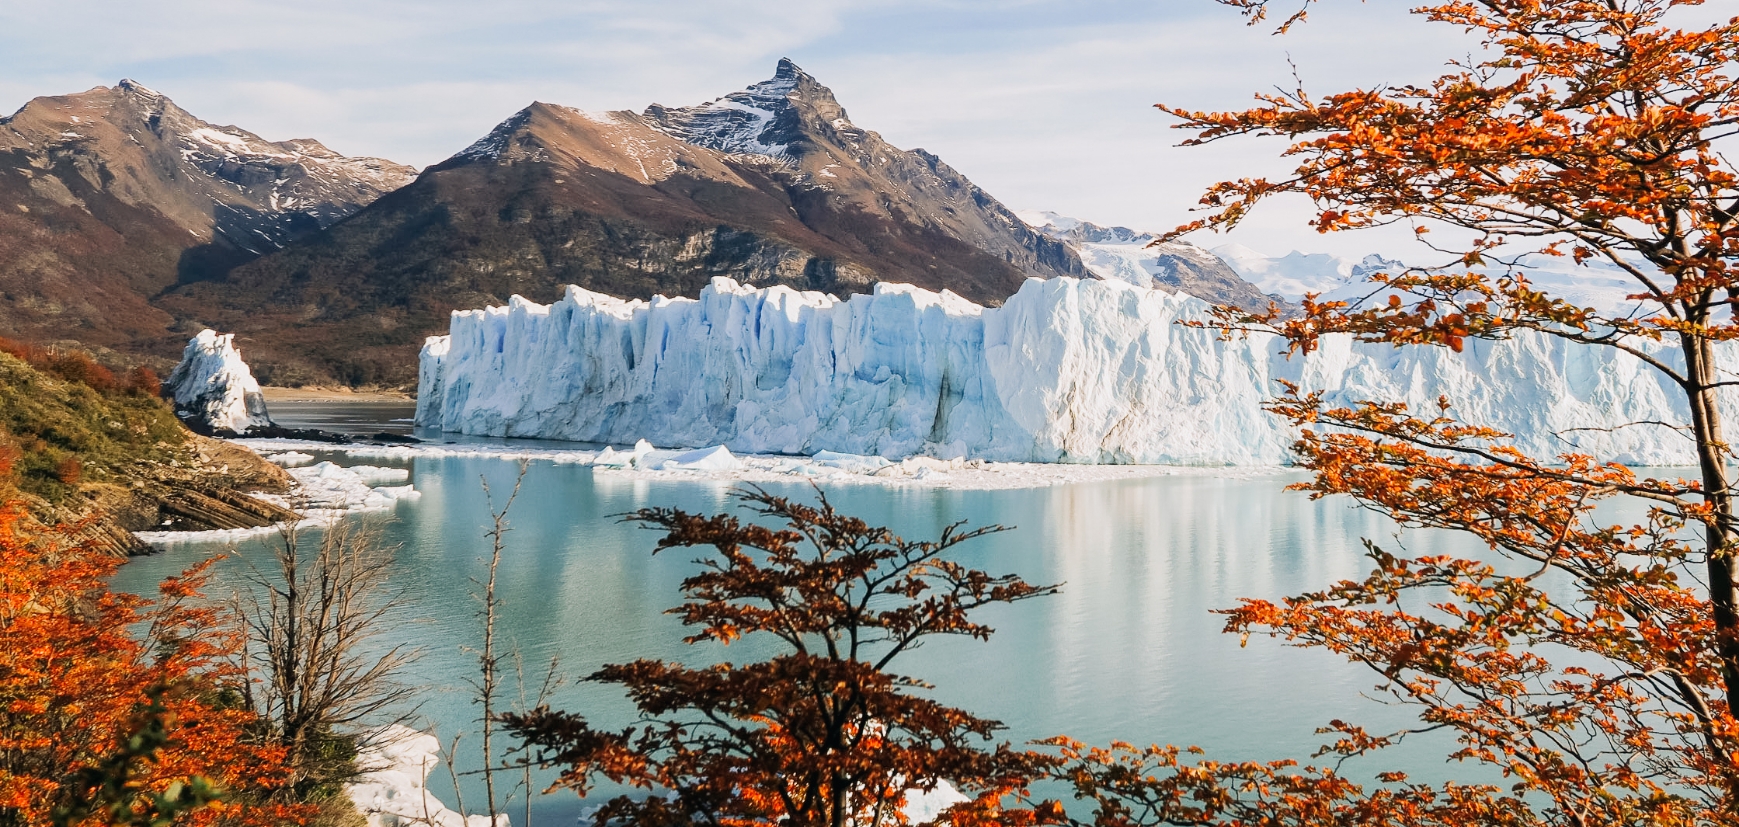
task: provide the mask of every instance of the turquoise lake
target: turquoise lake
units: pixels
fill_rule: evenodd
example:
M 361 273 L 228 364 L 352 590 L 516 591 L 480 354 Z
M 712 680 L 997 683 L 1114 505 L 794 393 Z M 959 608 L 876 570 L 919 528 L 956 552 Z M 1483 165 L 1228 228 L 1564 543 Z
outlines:
M 1340 717 L 1380 730 L 1406 722 L 1405 711 L 1368 700 L 1380 676 L 1329 655 L 1255 637 L 1242 649 L 1212 610 L 1235 606 L 1240 597 L 1280 598 L 1366 572 L 1361 536 L 1419 553 L 1481 554 L 1459 537 L 1412 532 L 1398 539 L 1387 520 L 1338 500 L 1316 501 L 1284 488 L 1298 473 L 1233 471 L 999 491 L 841 485 L 827 491 L 838 508 L 911 537 L 929 537 L 954 520 L 1014 527 L 962 547 L 958 559 L 971 566 L 1063 586 L 1062 594 L 993 610 L 981 616 L 998 630 L 988 643 L 955 638 L 933 642 L 896 663 L 896 670 L 934 684 L 935 697 L 1005 723 L 1014 742 L 1066 733 L 1083 741 L 1198 744 L 1220 759 L 1306 758 L 1322 740 L 1312 730 Z M 612 726 L 631 723 L 634 712 L 615 687 L 574 681 L 604 664 L 651 656 L 699 663 L 752 657 L 759 651 L 753 639 L 728 648 L 685 646 L 681 624 L 663 612 L 679 601 L 678 582 L 693 570 L 697 549 L 650 554 L 657 534 L 621 523 L 616 515 L 653 504 L 709 513 L 732 508 L 730 484 L 595 477 L 588 467 L 533 461 L 513 511 L 500 578 L 503 635 L 520 653 L 532 694 L 553 656 L 569 679 L 552 703 Z M 488 513 L 479 480 L 487 478 L 499 495 L 512 486 L 516 461 L 449 457 L 404 462 L 423 497 L 377 519 L 397 551 L 394 584 L 407 599 L 382 642 L 407 642 L 424 650 L 411 680 L 426 685 L 420 723 L 446 740 L 462 731 L 460 769 L 474 765 L 478 711 L 465 690 L 481 635 L 472 578 L 483 578 Z M 116 586 L 138 592 L 208 555 L 234 552 L 221 566 L 214 594 L 232 589 L 244 560 L 263 560 L 264 545 L 185 544 L 125 565 Z M 1416 743 L 1350 772 L 1359 776 L 1398 767 L 1424 778 L 1470 777 L 1475 768 L 1442 764 L 1444 741 Z M 568 823 L 581 805 L 569 792 L 533 799 L 538 821 Z M 465 781 L 466 808 L 477 812 L 482 783 Z M 430 787 L 451 806 L 451 785 L 440 771 Z M 812 496 L 805 484 L 769 487 L 790 496 Z M 393 464 L 331 456 L 341 464 Z

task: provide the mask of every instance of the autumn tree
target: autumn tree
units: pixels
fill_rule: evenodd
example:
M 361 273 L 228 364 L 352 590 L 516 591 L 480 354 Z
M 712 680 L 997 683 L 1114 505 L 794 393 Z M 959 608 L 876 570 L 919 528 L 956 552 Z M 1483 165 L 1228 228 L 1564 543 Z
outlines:
M 682 582 L 687 602 L 670 611 L 695 630 L 686 642 L 727 644 L 751 636 L 772 642 L 778 653 L 763 660 L 698 668 L 651 659 L 604 667 L 590 679 L 622 685 L 641 711 L 643 724 L 618 731 L 597 729 L 578 715 L 543 708 L 502 717 L 540 762 L 562 768 L 559 784 L 584 795 L 603 779 L 649 791 L 613 798 L 594 815 L 598 825 L 783 825 L 793 827 L 898 825 L 906 793 L 951 781 L 976 799 L 957 808 L 960 823 L 980 818 L 1020 824 L 1031 812 L 999 812 L 999 802 L 1035 775 L 1040 758 L 992 741 L 1001 724 L 923 697 L 924 683 L 889 671 L 896 659 L 927 639 L 942 636 L 988 637 L 993 629 L 971 618 L 982 607 L 1022 601 L 1055 592 L 1012 575 L 994 576 L 947 559 L 956 546 L 1000 529 L 949 526 L 933 541 L 910 541 L 835 511 L 824 496 L 813 506 L 754 490 L 737 495 L 752 514 L 784 524 L 780 527 L 659 508 L 636 511 L 629 519 L 665 532 L 656 549 L 704 548 L 700 572 Z
M 200 599 L 205 565 L 164 582 L 157 602 L 109 591 L 105 580 L 122 561 L 66 540 L 77 532 L 38 528 L 16 504 L 0 507 L 0 825 L 176 824 L 278 824 L 309 819 L 313 809 L 273 801 L 284 780 L 282 751 L 254 743 L 255 716 L 234 701 L 236 676 L 223 662 L 230 639 L 211 604 Z
M 1075 792 L 1096 804 L 1096 824 L 1731 824 L 1739 821 L 1739 600 L 1735 593 L 1736 522 L 1722 392 L 1737 383 L 1732 340 L 1739 337 L 1739 178 L 1721 149 L 1739 129 L 1739 18 L 1708 26 L 1696 0 L 1456 0 L 1414 10 L 1428 20 L 1480 35 L 1484 49 L 1431 83 L 1313 96 L 1303 91 L 1262 97 L 1254 108 L 1231 113 L 1169 109 L 1201 144 L 1246 135 L 1286 136 L 1298 165 L 1290 177 L 1219 183 L 1202 199 L 1210 215 L 1179 231 L 1232 227 L 1267 199 L 1290 194 L 1313 200 L 1315 228 L 1326 233 L 1399 223 L 1471 240 L 1427 245 L 1452 254 L 1439 266 L 1375 275 L 1363 301 L 1304 301 L 1302 316 L 1226 314 L 1231 327 L 1277 329 L 1294 353 L 1308 353 L 1330 335 L 1368 343 L 1462 349 L 1469 340 L 1545 335 L 1585 348 L 1611 348 L 1659 373 L 1677 393 L 1681 422 L 1610 422 L 1611 428 L 1671 428 L 1698 463 L 1688 479 L 1653 477 L 1585 452 L 1530 457 L 1505 433 L 1457 418 L 1454 398 L 1420 411 L 1384 399 L 1332 406 L 1308 389 L 1289 387 L 1271 408 L 1301 428 L 1297 452 L 1313 496 L 1345 495 L 1408 526 L 1465 531 L 1493 550 L 1487 558 L 1417 557 L 1370 542 L 1371 574 L 1281 601 L 1248 600 L 1228 613 L 1227 631 L 1324 649 L 1372 669 L 1391 698 L 1417 707 L 1420 730 L 1448 731 L 1459 741 L 1451 758 L 1500 770 L 1501 785 L 1428 785 L 1392 772 L 1363 787 L 1327 769 L 1300 770 L 1289 762 L 1219 764 L 1168 748 L 1092 748 L 1060 740 Z M 1583 307 L 1531 284 L 1524 254 L 1602 263 L 1634 281 L 1628 308 Z M 1374 754 L 1406 737 L 1333 721 L 1330 756 Z M 1648 506 L 1636 524 L 1603 522 L 1595 507 L 1617 498 Z M 1223 0 L 1257 14 L 1267 0 Z

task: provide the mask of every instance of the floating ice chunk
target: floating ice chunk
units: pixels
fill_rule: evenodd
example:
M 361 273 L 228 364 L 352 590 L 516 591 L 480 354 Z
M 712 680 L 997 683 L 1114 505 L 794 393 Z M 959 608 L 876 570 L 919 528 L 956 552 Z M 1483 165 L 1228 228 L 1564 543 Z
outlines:
M 298 484 L 292 498 L 301 510 L 353 511 L 390 509 L 399 499 L 414 499 L 414 489 L 407 485 L 395 493 L 384 493 L 375 486 L 408 480 L 408 470 L 365 465 L 346 467 L 328 461 L 302 468 L 293 468 L 288 471 Z
M 628 452 L 616 452 L 613 447 L 607 447 L 593 459 L 591 464 L 595 466 L 618 467 L 625 467 L 631 464 L 634 456 Z
M 286 451 L 268 454 L 263 456 L 267 461 L 287 467 L 293 467 L 307 464 L 314 460 L 313 455 L 298 451 Z
M 939 781 L 934 789 L 927 791 L 916 789 L 907 790 L 904 794 L 901 807 L 901 813 L 909 823 L 922 824 L 934 821 L 949 807 L 973 800 L 946 781 Z
M 812 455 L 811 460 L 817 465 L 839 469 L 855 473 L 870 473 L 894 464 L 887 459 L 879 456 L 870 455 L 848 454 L 823 450 Z
M 653 470 L 730 471 L 742 469 L 743 465 L 729 450 L 722 446 L 713 447 L 679 453 L 666 457 L 662 456 L 670 452 L 655 452 L 645 457 L 644 466 Z
M 653 445 L 642 439 L 637 441 L 632 450 L 619 452 L 610 447 L 606 447 L 591 463 L 596 466 L 615 467 L 634 467 L 646 456 L 654 451 Z

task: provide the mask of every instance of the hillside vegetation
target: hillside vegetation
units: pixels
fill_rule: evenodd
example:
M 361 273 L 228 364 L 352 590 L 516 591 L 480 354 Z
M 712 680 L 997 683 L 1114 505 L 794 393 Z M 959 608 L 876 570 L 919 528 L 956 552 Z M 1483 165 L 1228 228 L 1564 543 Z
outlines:
M 149 369 L 136 369 L 120 377 L 82 353 L 47 350 L 0 339 L 0 499 L 20 500 L 39 523 L 73 525 L 91 542 L 119 555 L 147 550 L 129 532 L 156 527 L 191 528 L 231 528 L 261 526 L 294 516 L 291 512 L 248 495 L 249 491 L 286 491 L 290 482 L 285 472 L 241 448 L 195 435 L 182 425 L 159 395 L 159 381 Z

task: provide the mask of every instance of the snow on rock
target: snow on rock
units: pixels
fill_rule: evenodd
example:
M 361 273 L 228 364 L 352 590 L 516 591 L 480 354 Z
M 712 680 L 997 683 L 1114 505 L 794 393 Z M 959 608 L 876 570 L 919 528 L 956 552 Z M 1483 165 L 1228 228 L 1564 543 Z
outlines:
M 191 339 L 185 349 L 182 358 L 165 383 L 167 393 L 171 396 L 178 416 L 208 431 L 242 433 L 256 426 L 272 426 L 259 386 L 233 343 L 233 334 L 219 334 L 207 328 Z
M 1630 355 L 1525 332 L 1503 342 L 1472 341 L 1460 355 L 1442 348 L 1368 346 L 1333 337 L 1311 356 L 1286 359 L 1272 334 L 1229 339 L 1177 322 L 1208 319 L 1206 302 L 1109 280 L 1031 279 L 1000 308 L 983 308 L 954 295 L 889 284 L 845 301 L 781 287 L 755 289 L 716 277 L 697 299 L 620 300 L 574 287 L 549 307 L 514 297 L 507 306 L 453 313 L 449 337 L 433 337 L 422 353 L 417 423 L 468 434 L 626 444 L 642 438 L 672 448 L 722 447 L 741 454 L 973 457 L 993 461 L 1202 465 L 1284 464 L 1294 433 L 1261 407 L 1283 378 L 1324 393 L 1331 403 L 1379 398 L 1430 411 L 1444 394 L 1461 418 L 1517 434 L 1519 448 L 1546 456 L 1581 450 L 1635 464 L 1692 463 L 1688 443 L 1669 427 L 1619 423 L 1688 421 L 1686 406 L 1656 374 Z M 1739 368 L 1734 348 L 1719 352 L 1724 369 Z
M 359 813 L 365 817 L 368 827 L 409 827 L 414 824 L 429 827 L 493 827 L 487 814 L 466 816 L 448 808 L 427 789 L 426 781 L 440 761 L 440 745 L 435 736 L 400 725 L 392 725 L 372 732 L 357 756 L 358 769 L 362 771 L 357 780 L 344 786 Z M 497 815 L 496 827 L 508 827 L 508 816 Z

